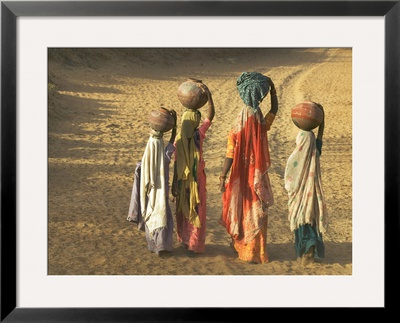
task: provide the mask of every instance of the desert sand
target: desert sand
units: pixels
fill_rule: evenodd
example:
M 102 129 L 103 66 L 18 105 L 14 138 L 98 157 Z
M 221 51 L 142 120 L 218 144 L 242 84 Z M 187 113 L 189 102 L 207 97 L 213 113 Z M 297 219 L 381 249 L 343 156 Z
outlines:
M 48 275 L 352 275 L 352 48 L 209 48 L 87 49 L 49 49 L 48 70 L 49 75 L 48 142 Z M 206 253 L 190 259 L 175 238 L 175 250 L 171 257 L 163 259 L 148 251 L 144 232 L 139 231 L 135 223 L 127 221 L 127 217 L 136 164 L 141 158 L 149 135 L 148 114 L 152 109 L 162 106 L 175 109 L 180 117 L 184 109 L 177 99 L 177 87 L 189 77 L 201 79 L 212 92 L 216 110 L 216 116 L 204 142 L 207 182 L 207 228 Z M 268 135 L 272 164 L 269 173 L 276 202 L 269 210 L 268 244 L 269 264 L 249 264 L 238 259 L 229 246 L 230 239 L 224 228 L 218 223 L 222 209 L 221 194 L 218 189 L 219 177 L 224 157 L 227 134 L 242 104 L 236 89 L 236 78 L 244 71 L 258 71 L 272 78 L 276 86 L 279 102 L 279 111 Z M 284 188 L 284 171 L 287 159 L 294 148 L 297 129 L 290 117 L 291 108 L 303 100 L 311 100 L 323 104 L 326 116 L 323 148 L 321 160 L 323 186 L 328 207 L 330 225 L 324 238 L 327 255 L 323 262 L 304 268 L 297 262 L 287 216 L 287 194 Z M 260 105 L 264 113 L 269 109 L 269 98 Z

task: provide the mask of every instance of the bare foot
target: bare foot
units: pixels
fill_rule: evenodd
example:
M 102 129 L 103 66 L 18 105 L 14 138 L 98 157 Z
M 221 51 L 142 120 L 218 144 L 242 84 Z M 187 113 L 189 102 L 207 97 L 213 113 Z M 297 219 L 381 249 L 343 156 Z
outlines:
M 304 267 L 306 267 L 314 263 L 314 259 L 313 257 L 309 257 L 305 255 L 304 254 L 301 261 L 301 265 Z
M 315 246 L 311 246 L 307 252 L 308 253 L 303 254 L 302 259 L 302 266 L 305 267 L 309 266 L 309 265 L 314 263 L 314 256 Z

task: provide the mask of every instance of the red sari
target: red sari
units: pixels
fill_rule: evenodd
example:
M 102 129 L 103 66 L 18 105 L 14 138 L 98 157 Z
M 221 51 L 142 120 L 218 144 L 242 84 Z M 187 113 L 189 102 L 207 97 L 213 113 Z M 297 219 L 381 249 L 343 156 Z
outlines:
M 270 165 L 270 159 L 267 132 L 270 128 L 275 116 L 270 112 L 264 120 L 260 108 L 254 112 L 253 108 L 245 106 L 237 117 L 237 125 L 229 132 L 226 157 L 233 159 L 230 175 L 226 183 L 225 191 L 223 195 L 223 210 L 220 222 L 232 237 L 233 245 L 238 254 L 239 259 L 250 262 L 261 263 L 268 263 L 268 255 L 266 250 L 268 215 L 268 207 L 274 203 L 268 172 Z

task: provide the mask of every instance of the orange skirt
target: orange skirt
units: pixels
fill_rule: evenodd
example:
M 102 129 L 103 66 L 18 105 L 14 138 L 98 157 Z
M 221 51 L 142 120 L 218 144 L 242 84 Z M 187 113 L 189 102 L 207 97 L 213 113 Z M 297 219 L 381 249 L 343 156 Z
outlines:
M 241 240 L 233 240 L 233 245 L 238 254 L 239 259 L 249 262 L 260 263 L 268 263 L 268 254 L 266 249 L 267 241 L 267 220 L 261 228 L 259 232 L 252 241 L 246 244 L 244 242 L 244 238 Z

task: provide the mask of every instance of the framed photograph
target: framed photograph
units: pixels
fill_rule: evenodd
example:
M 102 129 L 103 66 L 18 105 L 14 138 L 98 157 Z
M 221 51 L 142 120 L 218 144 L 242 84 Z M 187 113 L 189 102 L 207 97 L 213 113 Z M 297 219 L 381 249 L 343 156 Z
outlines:
M 398 191 L 399 53 L 399 1 L 35 1 L 2 1 L 1 10 L 1 318 L 4 322 L 57 321 L 230 321 L 249 312 L 294 308 L 393 308 L 389 289 L 399 281 L 390 269 L 396 267 L 393 246 L 399 245 Z M 176 86 L 187 78 L 201 78 L 213 93 L 216 112 L 205 154 L 208 203 L 206 253 L 192 259 L 184 256 L 184 249 L 176 248 L 173 258 L 161 259 L 147 250 L 146 240 L 127 217 L 135 164 L 141 158 L 147 139 L 147 113 L 156 106 L 177 108 Z M 237 75 L 245 71 L 261 71 L 275 81 L 280 109 L 269 134 L 272 165 L 269 171 L 276 202 L 269 213 L 268 238 L 269 263 L 253 265 L 239 261 L 230 248 L 228 234 L 217 224 L 221 213 L 220 194 L 215 189 L 225 153 L 226 135 L 239 107 L 235 92 Z M 330 232 L 326 236 L 326 262 L 309 269 L 298 266 L 294 252 L 292 233 L 289 228 L 283 182 L 284 165 L 294 145 L 297 128 L 290 119 L 289 109 L 300 100 L 321 100 L 326 112 L 322 172 L 331 212 Z

